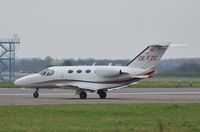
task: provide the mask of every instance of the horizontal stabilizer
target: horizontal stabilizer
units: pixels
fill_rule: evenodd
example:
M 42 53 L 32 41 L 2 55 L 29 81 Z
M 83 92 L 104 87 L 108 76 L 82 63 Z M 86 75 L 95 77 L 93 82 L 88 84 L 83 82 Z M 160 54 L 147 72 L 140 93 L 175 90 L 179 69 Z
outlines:
M 113 88 L 112 89 L 108 89 L 108 91 L 113 91 L 126 88 L 128 87 L 126 84 L 125 86 Z
M 170 47 L 184 47 L 189 45 L 186 44 L 170 44 L 169 48 Z
M 133 78 L 138 79 L 142 79 L 149 78 L 149 75 L 142 75 L 140 76 L 133 76 Z

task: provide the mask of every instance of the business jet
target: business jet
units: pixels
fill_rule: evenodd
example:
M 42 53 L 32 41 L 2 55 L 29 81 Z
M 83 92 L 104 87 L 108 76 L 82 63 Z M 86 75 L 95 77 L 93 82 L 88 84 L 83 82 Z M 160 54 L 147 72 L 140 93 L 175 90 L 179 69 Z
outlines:
M 74 94 L 79 95 L 80 99 L 87 99 L 87 92 L 96 92 L 101 99 L 105 99 L 107 95 L 107 91 L 115 89 L 118 89 L 126 87 L 130 84 L 132 84 L 149 77 L 155 72 L 155 68 L 161 58 L 169 46 L 169 44 L 156 44 L 154 45 L 150 45 L 146 48 L 131 61 L 125 66 L 114 66 L 110 65 L 106 66 L 61 66 L 51 67 L 47 68 L 36 74 L 26 76 L 18 79 L 14 82 L 16 86 L 27 88 L 32 88 L 36 90 L 33 94 L 34 99 L 39 97 L 39 89 L 45 88 L 50 89 L 56 88 L 65 89 L 71 89 L 76 91 Z

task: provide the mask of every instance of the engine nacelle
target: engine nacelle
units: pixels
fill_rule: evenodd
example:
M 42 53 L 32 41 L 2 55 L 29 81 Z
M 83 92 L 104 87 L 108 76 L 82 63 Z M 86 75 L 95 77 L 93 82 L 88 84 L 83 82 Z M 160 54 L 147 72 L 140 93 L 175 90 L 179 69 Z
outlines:
M 110 68 L 112 69 L 99 68 L 95 70 L 95 72 L 98 76 L 107 77 L 111 77 L 116 76 L 122 74 L 122 71 L 118 69 Z

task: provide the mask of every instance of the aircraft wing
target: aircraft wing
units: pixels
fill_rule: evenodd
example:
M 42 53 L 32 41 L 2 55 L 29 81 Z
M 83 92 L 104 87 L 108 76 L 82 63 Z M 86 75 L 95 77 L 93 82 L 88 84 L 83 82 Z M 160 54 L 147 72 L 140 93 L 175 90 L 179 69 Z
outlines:
M 79 87 L 71 85 L 63 84 L 56 84 L 56 87 L 61 88 L 65 88 L 74 89 L 78 89 Z
M 82 89 L 88 91 L 93 92 L 97 90 L 99 89 L 93 90 L 89 88 L 86 88 L 80 87 L 76 85 L 70 84 L 72 85 L 68 84 L 62 83 L 64 84 L 56 84 L 56 87 L 63 89 L 79 90 Z M 138 80 L 144 79 L 150 77 L 147 75 L 140 75 L 138 76 L 132 76 L 131 78 Z M 124 86 L 112 88 L 105 88 L 105 90 L 114 90 L 121 89 L 127 87 L 127 85 Z M 138 83 L 136 82 L 138 81 L 131 83 L 133 84 Z M 122 74 L 126 74 L 128 73 L 124 73 Z
M 112 91 L 120 89 L 127 88 L 128 86 L 129 85 L 124 85 L 124 86 L 112 88 L 107 88 L 104 90 Z M 149 75 L 141 75 L 139 76 L 132 76 L 133 79 L 140 80 L 142 79 L 149 78 Z M 129 84 L 137 84 L 138 82 L 139 81 L 135 81 L 135 82 Z
M 65 84 L 58 84 L 55 86 L 62 89 L 66 89 L 77 90 L 81 89 L 89 91 L 94 92 L 94 90 L 83 88 L 82 88 L 78 86 Z

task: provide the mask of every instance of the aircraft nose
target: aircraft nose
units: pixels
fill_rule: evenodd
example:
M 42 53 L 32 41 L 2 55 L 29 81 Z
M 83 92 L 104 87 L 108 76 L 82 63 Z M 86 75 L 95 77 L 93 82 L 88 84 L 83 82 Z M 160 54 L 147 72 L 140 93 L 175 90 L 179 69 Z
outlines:
M 23 79 L 18 79 L 13 83 L 17 86 L 23 86 L 24 82 Z
M 21 87 L 27 87 L 31 85 L 31 83 L 32 83 L 38 78 L 37 74 L 32 74 L 34 75 L 30 75 L 17 79 L 14 83 L 15 85 Z

